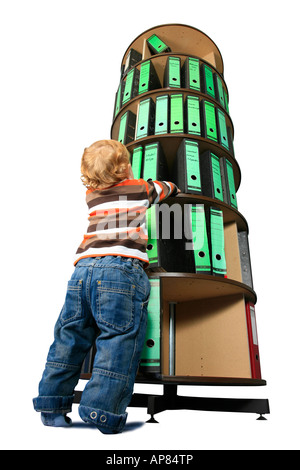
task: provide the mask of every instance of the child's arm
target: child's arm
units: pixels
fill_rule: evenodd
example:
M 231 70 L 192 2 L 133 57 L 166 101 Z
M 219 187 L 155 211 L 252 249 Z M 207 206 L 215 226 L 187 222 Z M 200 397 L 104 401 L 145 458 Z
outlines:
M 165 199 L 170 196 L 174 196 L 180 192 L 179 188 L 172 182 L 149 180 L 146 182 L 147 187 L 148 197 L 150 205 L 162 202 Z

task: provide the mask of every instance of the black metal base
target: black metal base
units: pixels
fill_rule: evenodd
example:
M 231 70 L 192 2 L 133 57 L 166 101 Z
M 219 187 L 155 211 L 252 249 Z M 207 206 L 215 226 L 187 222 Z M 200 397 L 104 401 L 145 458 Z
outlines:
M 183 409 L 205 411 L 232 412 L 251 413 L 260 414 L 258 420 L 266 420 L 263 414 L 269 414 L 270 412 L 268 399 L 239 399 L 217 398 L 187 397 L 177 395 L 177 385 L 173 384 L 164 384 L 164 391 L 163 395 L 154 395 L 135 393 L 133 395 L 129 407 L 146 407 L 148 413 L 152 416 L 146 423 L 157 423 L 154 417 L 155 414 L 168 410 L 176 410 Z M 74 403 L 80 403 L 81 392 L 75 391 Z

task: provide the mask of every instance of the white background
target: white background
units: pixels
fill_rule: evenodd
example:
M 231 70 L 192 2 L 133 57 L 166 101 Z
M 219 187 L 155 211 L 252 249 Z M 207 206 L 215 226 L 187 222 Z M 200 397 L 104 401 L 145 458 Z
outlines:
M 298 283 L 300 262 L 299 255 L 299 47 L 298 2 L 290 0 L 284 2 L 264 0 L 247 2 L 236 0 L 149 2 L 133 1 L 73 0 L 1 1 L 0 13 L 1 147 L 1 338 L 0 342 L 1 374 L 1 449 L 63 449 L 148 449 L 152 450 L 171 449 L 299 449 L 299 316 Z M 99 139 L 109 138 L 115 95 L 119 81 L 121 60 L 129 44 L 146 29 L 165 23 L 181 23 L 196 27 L 212 38 L 221 51 L 224 62 L 224 75 L 230 94 L 229 106 L 235 129 L 235 153 L 243 174 L 238 196 L 239 209 L 248 222 L 254 285 L 258 298 L 256 309 L 263 378 L 269 383 L 266 387 L 241 388 L 179 387 L 179 394 L 198 396 L 269 398 L 271 413 L 266 422 L 256 421 L 256 415 L 191 411 L 167 411 L 157 415 L 160 424 L 143 424 L 148 418 L 145 408 L 130 408 L 127 431 L 120 435 L 107 436 L 81 423 L 75 405 L 71 417 L 76 425 L 68 430 L 43 427 L 32 406 L 53 334 L 53 327 L 64 300 L 66 284 L 73 270 L 73 256 L 87 225 L 85 190 L 80 181 L 80 160 L 84 148 Z M 137 391 L 161 393 L 160 387 L 137 386 Z

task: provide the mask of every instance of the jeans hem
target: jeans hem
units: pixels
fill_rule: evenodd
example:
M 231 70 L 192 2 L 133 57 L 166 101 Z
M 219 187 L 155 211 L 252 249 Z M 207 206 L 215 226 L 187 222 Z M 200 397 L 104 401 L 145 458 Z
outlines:
M 74 399 L 74 395 L 70 396 L 39 396 L 33 399 L 33 404 L 35 411 L 42 412 L 61 414 L 65 414 L 71 412 Z
M 126 413 L 118 415 L 107 411 L 102 410 L 80 405 L 78 411 L 81 418 L 84 422 L 91 423 L 95 425 L 102 433 L 107 434 L 121 433 L 123 431 L 127 418 L 128 414 Z

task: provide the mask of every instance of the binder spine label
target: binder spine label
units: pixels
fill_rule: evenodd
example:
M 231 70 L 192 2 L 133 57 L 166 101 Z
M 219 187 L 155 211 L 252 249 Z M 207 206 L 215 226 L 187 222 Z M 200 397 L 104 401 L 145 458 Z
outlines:
M 149 260 L 149 264 L 152 265 L 158 263 L 158 246 L 157 241 L 158 243 L 157 211 L 158 205 L 153 205 L 147 210 L 146 215 L 146 224 L 148 233 L 148 237 L 147 252 Z
M 200 91 L 201 91 L 200 84 L 200 63 L 198 59 L 192 58 L 188 58 L 189 76 L 189 80 L 188 87 L 195 90 Z
M 126 140 L 126 131 L 128 116 L 126 112 L 121 118 L 120 123 L 118 139 L 121 143 L 125 144 Z
M 152 51 L 156 54 L 169 51 L 170 49 L 157 35 L 153 34 L 150 38 L 147 39 L 147 43 L 148 43 Z
M 150 124 L 150 122 L 152 118 L 151 113 L 152 113 L 151 98 L 149 98 L 139 103 L 138 117 L 138 121 L 136 131 L 136 139 L 139 139 L 148 136 L 150 129 L 149 130 Z
M 155 144 L 145 145 L 144 162 L 143 179 L 147 181 L 149 179 L 156 180 L 157 169 L 158 165 L 158 143 L 153 143 Z
M 182 93 L 177 95 L 171 95 L 170 100 L 171 98 L 170 123 L 170 132 L 173 133 L 183 133 L 184 131 L 184 126 L 183 105 L 183 97 Z
M 237 209 L 238 208 L 237 203 L 236 193 L 235 188 L 234 174 L 232 165 L 230 161 L 226 159 L 227 176 L 228 180 L 229 193 L 230 199 L 230 203 L 233 207 Z
M 158 96 L 156 99 L 156 103 L 155 124 L 155 134 L 159 135 L 160 134 L 164 134 L 168 133 L 169 109 L 169 98 L 168 94 L 163 96 Z
M 174 57 L 169 57 L 168 59 L 167 74 L 167 79 L 166 86 L 171 87 L 180 88 L 181 84 L 181 65 L 180 58 Z
M 114 117 L 116 117 L 116 116 L 120 110 L 121 106 L 122 90 L 122 82 L 120 82 L 117 92 L 116 96 L 115 105 L 114 113 Z
M 143 157 L 143 147 L 138 147 L 133 150 L 132 159 L 132 169 L 135 180 L 141 178 L 142 161 Z
M 187 114 L 187 133 L 190 134 L 201 135 L 200 114 L 200 106 L 199 97 L 187 96 L 186 102 Z
M 218 116 L 218 121 L 219 139 L 219 143 L 227 149 L 229 150 L 229 145 L 227 131 L 225 114 L 219 109 L 217 110 Z
M 217 135 L 216 120 L 215 112 L 215 108 L 213 104 L 207 101 L 204 101 L 204 112 L 205 118 L 206 134 L 207 138 L 212 140 L 216 142 L 218 141 Z
M 215 91 L 213 75 L 211 68 L 204 64 L 203 67 L 204 72 L 205 92 L 207 94 L 214 98 L 215 98 Z
M 220 159 L 215 155 L 211 153 L 212 172 L 213 174 L 214 195 L 215 198 L 220 200 L 223 201 L 222 176 L 221 178 Z
M 128 73 L 126 79 L 123 95 L 122 105 L 126 104 L 129 101 L 135 96 L 137 90 L 137 86 L 139 74 L 139 72 L 137 69 L 133 68 Z
M 202 194 L 199 159 L 199 150 L 197 142 L 189 141 L 185 141 L 186 165 L 187 189 L 197 191 Z
M 224 108 L 225 106 L 225 101 L 224 96 L 223 85 L 221 80 L 219 76 L 217 74 L 215 75 L 216 79 L 218 100 L 221 104 Z
M 150 372 L 160 372 L 160 359 L 161 355 L 160 350 L 160 333 L 161 329 L 160 318 L 160 279 L 149 279 L 151 289 L 148 307 L 148 318 L 145 342 L 141 357 L 140 366 Z
M 194 255 L 195 267 L 195 271 L 210 274 L 211 272 L 211 266 L 209 248 L 207 234 L 206 222 L 204 205 L 197 205 L 191 207 L 192 228 L 193 238 Z
M 150 60 L 141 65 L 140 72 L 140 76 L 138 94 L 140 94 L 146 92 L 149 90 L 150 74 L 150 64 L 151 64 Z
M 225 250 L 224 233 L 223 216 L 222 211 L 212 208 L 211 207 L 210 211 L 211 237 L 212 263 L 213 274 L 226 275 L 227 271 L 226 267 Z

